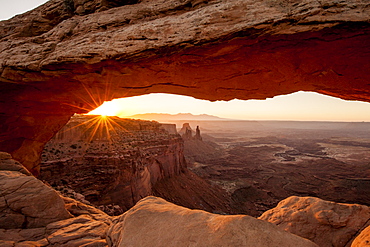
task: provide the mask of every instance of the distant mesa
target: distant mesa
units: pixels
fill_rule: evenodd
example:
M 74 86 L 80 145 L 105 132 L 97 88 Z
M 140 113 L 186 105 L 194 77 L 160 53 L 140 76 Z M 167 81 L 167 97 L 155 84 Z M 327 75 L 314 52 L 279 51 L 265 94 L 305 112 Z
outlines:
M 130 116 L 127 117 L 130 118 L 148 120 L 155 120 L 160 122 L 167 121 L 185 120 L 202 121 L 200 120 L 207 121 L 214 121 L 231 120 L 226 118 L 222 118 L 215 116 L 206 114 L 194 115 L 190 113 L 167 114 L 165 113 L 146 113 L 144 114 L 138 114 Z

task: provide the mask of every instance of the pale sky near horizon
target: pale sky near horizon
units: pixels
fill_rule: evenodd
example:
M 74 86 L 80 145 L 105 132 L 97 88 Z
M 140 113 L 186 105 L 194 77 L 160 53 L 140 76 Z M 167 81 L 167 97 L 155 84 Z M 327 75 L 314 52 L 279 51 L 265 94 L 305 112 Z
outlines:
M 249 120 L 290 120 L 313 121 L 370 121 L 370 103 L 355 101 L 347 101 L 333 97 L 311 92 L 298 92 L 288 95 L 276 96 L 272 98 L 264 100 L 242 100 L 220 101 L 212 102 L 205 100 L 199 100 L 188 96 L 165 94 L 151 94 L 133 97 L 118 99 L 104 103 L 102 106 L 91 113 L 106 115 L 117 115 L 123 117 L 144 113 L 168 113 L 172 114 L 183 113 L 191 113 L 195 115 L 204 114 L 209 114 L 225 118 Z
M 102 114 L 109 115 L 119 115 L 123 117 L 143 113 L 167 113 L 174 114 L 178 113 L 209 114 L 225 118 L 255 120 L 300 120 L 323 121 L 370 121 L 370 103 L 354 101 L 346 101 L 332 97 L 310 92 L 297 92 L 290 95 L 278 96 L 271 99 L 263 100 L 253 100 L 243 101 L 239 100 L 211 102 L 203 100 L 197 100 L 191 97 L 175 95 L 161 94 L 153 94 L 121 99 L 112 100 L 112 103 L 106 102 L 102 108 Z M 0 0 L 0 20 L 5 20 L 34 8 L 48 1 L 46 0 Z
M 18 14 L 24 13 L 37 7 L 48 1 L 49 0 L 0 0 L 0 20 L 6 20 Z

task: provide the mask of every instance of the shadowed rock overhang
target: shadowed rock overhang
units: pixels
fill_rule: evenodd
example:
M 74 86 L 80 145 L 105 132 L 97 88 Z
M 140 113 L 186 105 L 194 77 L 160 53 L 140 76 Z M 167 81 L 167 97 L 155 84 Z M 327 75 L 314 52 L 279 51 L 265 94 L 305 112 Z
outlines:
M 346 99 L 354 99 L 370 102 L 370 3 L 366 0 L 330 1 L 236 0 L 210 1 L 194 0 L 108 1 L 96 0 L 92 1 L 52 0 L 34 10 L 0 23 L 0 150 L 9 152 L 35 174 L 38 173 L 39 155 L 44 145 L 68 120 L 72 114 L 88 112 L 106 100 L 157 92 L 181 94 L 209 100 L 260 99 L 302 90 L 313 91 Z

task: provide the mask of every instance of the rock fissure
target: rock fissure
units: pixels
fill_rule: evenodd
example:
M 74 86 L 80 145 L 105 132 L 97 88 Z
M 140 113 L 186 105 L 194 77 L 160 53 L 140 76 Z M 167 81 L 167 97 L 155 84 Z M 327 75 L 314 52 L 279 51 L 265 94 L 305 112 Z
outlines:
M 355 238 L 359 236 L 361 232 L 365 230 L 370 224 L 370 217 L 361 227 L 357 229 L 356 233 L 355 233 L 351 236 L 353 236 L 352 238 L 348 240 L 344 246 L 350 246 L 350 245 L 354 240 Z
M 11 191 L 6 191 L 7 194 L 2 194 L 2 195 L 6 200 L 6 196 L 9 194 L 15 193 L 16 192 L 23 188 L 25 184 L 29 183 L 30 181 L 28 180 L 20 184 L 19 185 L 18 187 Z

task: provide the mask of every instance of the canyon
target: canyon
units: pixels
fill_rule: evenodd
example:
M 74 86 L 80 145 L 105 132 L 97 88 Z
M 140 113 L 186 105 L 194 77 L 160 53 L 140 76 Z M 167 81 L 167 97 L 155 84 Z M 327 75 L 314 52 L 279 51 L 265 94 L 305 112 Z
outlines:
M 189 169 L 210 183 L 218 185 L 231 195 L 232 208 L 238 213 L 251 215 L 257 217 L 266 211 L 274 207 L 282 200 L 290 196 L 310 196 L 340 203 L 357 203 L 370 206 L 369 168 L 370 160 L 368 155 L 370 146 L 369 123 L 365 122 L 352 123 L 348 122 L 258 121 L 189 121 L 191 126 L 201 126 L 203 141 L 189 140 L 184 142 L 184 153 L 187 158 Z
M 170 1 L 155 0 L 147 1 L 74 1 L 52 0 L 35 9 L 0 23 L 0 41 L 1 123 L 0 149 L 10 153 L 36 175 L 39 171 L 40 155 L 44 145 L 76 113 L 86 113 L 110 99 L 158 92 L 180 94 L 208 100 L 261 99 L 302 90 L 317 92 L 346 99 L 370 101 L 368 80 L 370 64 L 368 57 L 370 51 L 369 18 L 370 7 L 367 0 L 351 0 L 335 2 L 329 0 L 309 1 L 262 0 L 258 1 L 231 0 L 223 1 L 174 0 Z M 87 6 L 88 11 L 81 11 L 80 5 Z
M 290 197 L 279 203 L 277 207 L 266 212 L 258 219 L 245 215 L 227 215 L 213 214 L 200 210 L 192 210 L 172 204 L 160 198 L 150 196 L 141 200 L 132 208 L 123 214 L 117 217 L 110 216 L 98 209 L 62 195 L 36 178 L 18 162 L 12 159 L 11 154 L 0 152 L 0 242 L 2 246 L 149 246 L 188 246 L 190 242 L 197 246 L 298 246 L 365 246 L 368 240 L 370 225 L 370 209 L 366 206 L 355 204 L 343 204 L 326 201 L 312 197 Z
M 345 99 L 369 101 L 370 6 L 367 0 L 330 1 L 240 0 L 212 1 L 186 0 L 101 1 L 51 0 L 37 8 L 0 23 L 0 146 L 1 188 L 0 193 L 1 245 L 8 246 L 115 246 L 156 243 L 159 230 L 164 233 L 162 241 L 167 245 L 193 243 L 199 246 L 219 245 L 288 246 L 317 246 L 316 244 L 288 232 L 309 238 L 321 245 L 321 235 L 298 226 L 289 228 L 283 218 L 313 221 L 327 227 L 314 227 L 327 231 L 328 226 L 343 230 L 345 238 L 337 240 L 336 231 L 331 231 L 325 245 L 365 246 L 369 241 L 369 230 L 364 223 L 356 220 L 354 212 L 360 212 L 364 220 L 368 215 L 367 206 L 347 205 L 349 218 L 339 215 L 344 204 L 323 203 L 321 199 L 301 199 L 289 198 L 280 205 L 283 209 L 288 205 L 302 210 L 283 211 L 278 207 L 266 215 L 267 222 L 247 216 L 225 216 L 179 207 L 157 198 L 146 197 L 121 216 L 114 218 L 97 209 L 63 196 L 34 177 L 40 175 L 42 152 L 46 143 L 62 129 L 75 113 L 86 113 L 108 100 L 157 92 L 181 94 L 207 100 L 260 99 L 302 90 L 317 92 Z M 126 204 L 105 196 L 86 180 L 82 179 L 92 193 L 85 192 L 89 199 L 128 207 L 151 191 L 178 200 L 176 194 L 168 195 L 168 186 L 178 186 L 186 195 L 188 182 L 192 179 L 194 187 L 200 182 L 197 176 L 179 166 L 173 170 L 176 180 L 158 178 L 159 163 L 149 156 L 139 158 L 139 162 L 120 167 L 134 175 L 128 184 L 122 184 L 123 189 L 134 188 L 139 195 Z M 336 149 L 338 145 L 361 147 L 361 142 L 354 145 L 346 140 L 331 140 L 318 148 L 317 142 L 306 143 L 307 148 L 283 142 L 272 150 L 257 139 L 244 140 L 244 145 L 234 147 L 228 154 L 252 152 L 262 147 L 267 158 L 273 152 L 275 159 L 288 163 L 295 159 L 323 160 L 337 156 Z M 76 162 L 92 161 L 99 175 L 112 172 L 116 174 L 119 156 L 105 153 L 98 133 L 95 145 L 91 146 L 92 150 L 112 157 L 107 164 L 110 168 L 103 172 L 102 165 L 91 157 L 78 157 L 79 146 L 62 147 L 69 152 L 76 152 Z M 356 185 L 355 196 L 361 193 L 367 174 L 366 169 L 362 176 L 340 182 L 336 188 L 341 188 L 342 184 Z M 283 182 L 282 177 L 273 175 L 275 167 L 261 169 L 275 187 Z M 176 141 L 166 140 L 153 142 L 169 153 L 179 145 Z M 59 158 L 61 153 L 56 141 L 44 155 Z M 157 180 L 156 189 L 150 181 L 142 188 L 135 187 L 135 181 Z M 331 179 L 331 169 L 327 168 L 318 180 Z M 145 141 L 138 152 L 128 153 L 131 158 L 141 156 L 145 146 Z M 45 166 L 45 175 L 56 179 L 54 171 Z M 148 162 L 148 167 L 133 174 L 130 169 L 143 168 L 142 162 Z M 68 168 L 63 168 L 63 162 L 59 164 L 61 172 L 69 173 Z M 241 197 L 250 192 L 244 183 L 246 190 L 241 190 Z M 290 184 L 283 184 L 292 191 L 298 191 Z M 220 167 L 211 167 L 217 177 Z M 310 208 L 315 208 L 316 214 L 310 216 Z M 349 159 L 351 155 L 347 153 L 340 159 Z M 303 194 L 312 191 L 309 184 Z M 199 200 L 209 192 L 200 192 Z M 322 149 L 323 145 L 329 151 L 325 154 Z M 271 223 L 280 224 L 283 230 Z
M 119 215 L 131 208 L 141 199 L 149 195 L 160 196 L 171 202 L 191 208 L 227 214 L 231 213 L 229 198 L 223 190 L 206 182 L 187 169 L 187 164 L 183 152 L 183 139 L 177 134 L 176 125 L 165 125 L 152 121 L 137 120 L 87 115 L 75 115 L 46 145 L 42 154 L 41 171 L 39 179 L 43 180 L 66 195 L 76 199 L 83 198 L 82 202 L 89 202 L 104 209 L 106 208 L 114 214 Z
M 170 134 L 165 129 L 176 132 L 176 124 L 166 124 L 164 129 L 160 123 L 153 121 L 122 119 L 115 117 L 102 117 L 116 123 L 112 126 L 121 126 L 114 131 L 94 131 L 89 122 L 102 116 L 75 115 L 67 125 L 46 145 L 42 156 L 43 160 L 40 178 L 61 192 L 81 202 L 91 204 L 111 215 L 131 214 L 130 210 L 140 204 L 140 199 L 152 195 L 164 198 L 168 201 L 193 209 L 199 209 L 218 214 L 240 214 L 252 216 L 277 225 L 284 230 L 310 240 L 321 246 L 350 246 L 358 234 L 370 224 L 370 214 L 368 194 L 368 165 L 370 161 L 366 155 L 370 146 L 369 123 L 321 122 L 203 120 L 187 120 L 179 129 L 179 134 Z M 131 233 L 121 236 L 118 231 L 111 244 L 128 243 L 129 239 L 140 232 L 137 226 L 132 231 L 131 226 L 126 230 Z M 162 219 L 158 210 L 155 222 L 168 222 L 175 215 Z M 147 245 L 146 241 L 156 241 L 150 238 L 135 242 L 135 246 Z M 179 172 L 167 172 L 180 164 Z M 148 207 L 157 201 L 148 197 Z M 185 120 L 173 120 L 178 126 Z M 179 245 L 173 237 L 170 242 Z M 169 158 L 174 155 L 179 155 L 177 159 Z M 72 194 L 64 193 L 72 188 Z M 153 164 L 160 169 L 152 169 Z

